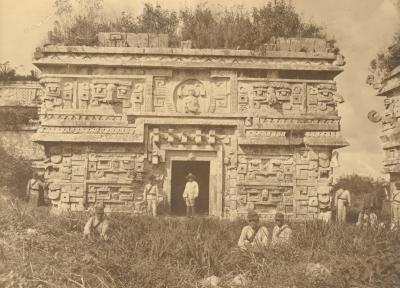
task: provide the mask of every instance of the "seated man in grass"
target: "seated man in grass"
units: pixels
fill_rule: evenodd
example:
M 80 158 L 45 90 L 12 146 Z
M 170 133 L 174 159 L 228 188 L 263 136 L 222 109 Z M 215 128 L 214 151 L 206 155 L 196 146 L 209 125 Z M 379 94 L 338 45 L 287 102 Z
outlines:
M 259 220 L 259 215 L 254 210 L 250 210 L 247 217 L 248 225 L 243 228 L 239 239 L 238 244 L 239 248 L 245 250 L 255 248 L 262 248 L 268 245 L 269 236 L 269 232 L 265 226 L 260 225 Z
M 362 228 L 370 227 L 374 228 L 377 228 L 378 226 L 378 218 L 377 216 L 371 208 L 365 207 L 359 214 L 357 223 L 355 224 L 358 226 Z
M 97 236 L 104 240 L 108 240 L 108 236 L 107 231 L 108 233 L 109 224 L 108 220 L 104 218 L 104 206 L 102 205 L 98 205 L 95 209 L 95 216 L 90 217 L 90 218 L 87 222 L 84 228 L 84 238 L 88 238 L 93 237 L 93 235 Z
M 287 245 L 291 243 L 292 234 L 292 230 L 291 229 L 288 225 L 284 223 L 284 216 L 283 214 L 278 212 L 275 216 L 275 220 L 276 224 L 273 230 L 271 245 L 274 247 L 283 245 Z

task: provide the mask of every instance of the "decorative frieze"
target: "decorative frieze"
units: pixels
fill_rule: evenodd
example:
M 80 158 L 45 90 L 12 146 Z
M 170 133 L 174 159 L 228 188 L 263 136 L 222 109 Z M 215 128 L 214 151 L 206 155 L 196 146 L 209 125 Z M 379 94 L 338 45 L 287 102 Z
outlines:
M 49 186 L 49 198 L 54 208 L 65 210 L 85 210 L 101 201 L 109 211 L 125 211 L 143 214 L 143 187 L 149 174 L 156 174 L 160 190 L 167 209 L 174 209 L 172 203 L 177 186 L 174 177 L 174 161 L 187 161 L 187 165 L 195 165 L 197 161 L 209 161 L 208 190 L 210 215 L 233 217 L 247 213 L 248 209 L 257 209 L 267 220 L 280 210 L 290 217 L 307 218 L 329 208 L 332 169 L 336 164 L 331 150 L 347 144 L 339 133 L 340 123 L 336 108 L 341 99 L 332 80 L 309 80 L 316 70 L 326 75 L 322 79 L 327 79 L 342 70 L 334 64 L 337 56 L 325 53 L 277 52 L 260 55 L 244 51 L 193 50 L 177 51 L 172 49 L 160 50 L 108 47 L 51 47 L 44 49 L 43 56 L 36 63 L 43 71 L 41 83 L 43 87 L 41 125 L 33 139 L 45 145 L 47 158 L 41 163 Z M 278 79 L 283 74 L 290 77 L 299 71 L 306 74 L 304 79 Z

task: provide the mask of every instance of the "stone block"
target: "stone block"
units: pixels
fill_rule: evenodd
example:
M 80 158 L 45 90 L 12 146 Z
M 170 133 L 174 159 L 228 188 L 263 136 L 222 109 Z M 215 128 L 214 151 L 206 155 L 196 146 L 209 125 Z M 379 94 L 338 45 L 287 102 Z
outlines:
M 69 203 L 70 201 L 69 197 L 70 199 L 70 197 L 69 193 L 61 193 L 61 195 L 60 199 L 62 203 Z

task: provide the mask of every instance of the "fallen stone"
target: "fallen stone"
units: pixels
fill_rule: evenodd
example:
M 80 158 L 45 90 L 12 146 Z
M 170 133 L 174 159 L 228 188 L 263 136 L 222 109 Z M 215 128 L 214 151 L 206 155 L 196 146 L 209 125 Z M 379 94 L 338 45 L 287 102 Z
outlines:
M 200 282 L 202 287 L 206 288 L 207 287 L 219 287 L 220 279 L 219 277 L 213 275 L 213 276 L 208 277 L 201 280 Z
M 309 278 L 326 278 L 331 276 L 331 274 L 330 270 L 323 265 L 319 263 L 308 263 L 306 269 L 305 275 Z
M 248 282 L 244 275 L 240 274 L 238 275 L 234 278 L 233 279 L 231 282 L 231 286 L 236 287 L 246 287 L 248 283 Z
M 37 230 L 36 229 L 28 228 L 26 231 L 27 234 L 30 235 L 36 235 L 37 234 Z

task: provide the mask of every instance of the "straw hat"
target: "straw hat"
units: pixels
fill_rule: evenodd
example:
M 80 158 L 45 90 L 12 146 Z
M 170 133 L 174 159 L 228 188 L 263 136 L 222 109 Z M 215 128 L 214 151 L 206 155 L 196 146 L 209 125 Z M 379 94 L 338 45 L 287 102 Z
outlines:
M 195 175 L 194 175 L 191 173 L 189 173 L 186 177 L 186 179 L 191 179 L 189 178 L 194 179 L 196 178 Z

